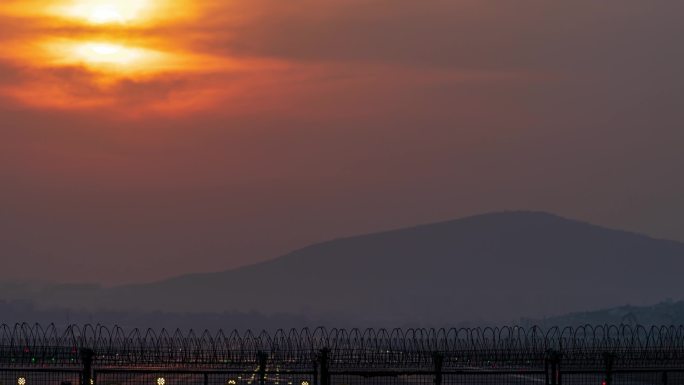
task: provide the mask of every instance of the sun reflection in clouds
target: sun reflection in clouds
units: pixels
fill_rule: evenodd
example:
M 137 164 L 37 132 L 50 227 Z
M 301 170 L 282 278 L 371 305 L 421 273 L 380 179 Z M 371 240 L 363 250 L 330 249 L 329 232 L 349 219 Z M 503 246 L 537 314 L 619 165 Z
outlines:
M 104 76 L 115 77 L 125 75 L 130 77 L 139 74 L 148 74 L 173 69 L 174 57 L 170 54 L 157 51 L 147 48 L 137 47 L 106 40 L 101 41 L 95 40 L 56 40 L 43 43 L 43 50 L 46 54 L 46 60 L 54 65 L 69 66 L 78 66 L 87 68 Z M 183 67 L 178 64 L 175 69 L 179 70 Z
M 76 58 L 81 59 L 86 63 L 99 64 L 128 65 L 140 60 L 141 54 L 139 50 L 133 49 L 119 45 L 108 43 L 96 42 L 79 44 L 74 46 L 73 54 Z
M 88 53 L 92 53 L 96 55 L 96 58 L 100 58 L 103 57 L 108 58 L 112 55 L 117 55 L 116 58 L 120 59 L 124 59 L 124 61 L 128 61 L 133 56 L 132 54 L 118 55 L 118 54 L 122 52 L 123 48 L 122 47 L 106 43 L 90 43 L 92 44 L 87 44 L 81 47 L 87 51 L 86 55 L 87 56 L 93 56 L 87 54 Z M 106 60 L 111 62 L 111 59 Z

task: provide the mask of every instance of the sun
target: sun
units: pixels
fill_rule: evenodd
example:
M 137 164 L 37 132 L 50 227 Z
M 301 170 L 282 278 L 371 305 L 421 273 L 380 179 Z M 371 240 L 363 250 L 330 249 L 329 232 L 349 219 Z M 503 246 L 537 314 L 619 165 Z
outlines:
M 144 21 L 145 18 L 149 17 L 150 4 L 150 0 L 74 0 L 58 7 L 55 12 L 67 18 L 78 19 L 93 25 L 120 24 L 125 24 Z
M 92 11 L 88 17 L 88 20 L 94 24 L 122 23 L 124 23 L 125 19 L 121 13 L 115 6 L 109 5 L 101 5 L 103 6 L 98 6 L 92 9 Z

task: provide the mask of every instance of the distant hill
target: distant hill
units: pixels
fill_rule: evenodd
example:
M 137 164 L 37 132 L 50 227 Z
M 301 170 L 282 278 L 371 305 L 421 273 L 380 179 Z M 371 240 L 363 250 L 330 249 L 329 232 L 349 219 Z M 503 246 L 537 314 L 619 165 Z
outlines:
M 29 301 L 0 301 L 0 324 L 14 325 L 18 323 L 41 324 L 46 326 L 52 324 L 62 329 L 70 325 L 99 324 L 111 327 L 117 325 L 130 330 L 135 328 L 160 330 L 164 328 L 169 330 L 180 329 L 209 330 L 216 331 L 220 329 L 255 330 L 262 330 L 275 331 L 279 329 L 302 328 L 306 327 L 314 328 L 327 323 L 323 320 L 310 319 L 300 316 L 283 314 L 267 315 L 252 313 L 213 312 L 209 313 L 178 313 L 154 311 L 139 312 L 125 311 L 98 311 L 62 309 L 40 309 Z M 342 328 L 347 325 L 335 325 Z
M 598 309 L 630 303 L 636 305 L 655 303 L 665 298 L 681 298 L 684 291 L 684 244 L 601 227 L 540 212 L 504 212 L 476 216 L 452 221 L 335 240 L 310 246 L 268 262 L 219 273 L 189 275 L 151 284 L 123 286 L 112 289 L 65 287 L 43 291 L 36 297 L 42 305 L 85 307 L 93 309 L 189 312 L 256 312 L 264 314 L 293 314 L 367 326 L 380 325 L 452 325 L 464 322 L 481 323 L 509 322 L 524 317 L 541 317 L 589 309 Z
M 635 306 L 629 305 L 587 312 L 577 312 L 559 316 L 540 319 L 527 319 L 522 321 L 521 324 L 526 325 L 536 325 L 544 327 L 557 326 L 570 326 L 611 324 L 612 325 L 626 324 L 637 325 L 684 325 L 684 301 L 666 301 L 650 306 Z

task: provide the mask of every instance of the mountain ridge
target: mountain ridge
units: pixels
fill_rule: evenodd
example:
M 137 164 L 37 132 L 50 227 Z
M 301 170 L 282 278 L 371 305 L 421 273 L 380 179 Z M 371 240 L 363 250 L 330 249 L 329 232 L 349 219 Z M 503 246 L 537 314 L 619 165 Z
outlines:
M 271 260 L 221 272 L 181 276 L 149 284 L 129 285 L 95 291 L 88 295 L 69 298 L 47 297 L 44 302 L 99 309 L 198 312 L 257 312 L 267 314 L 295 314 L 316 318 L 339 319 L 365 326 L 402 323 L 424 325 L 457 323 L 467 321 L 500 322 L 526 317 L 547 316 L 629 303 L 655 303 L 684 291 L 684 286 L 674 272 L 684 270 L 684 244 L 621 230 L 611 229 L 538 211 L 505 211 L 369 234 L 340 238 L 307 246 Z
M 576 219 L 571 219 L 555 214 L 543 211 L 527 210 L 505 210 L 503 211 L 496 211 L 453 219 L 420 224 L 406 227 L 401 227 L 369 233 L 364 233 L 345 236 L 315 243 L 296 249 L 274 258 L 250 264 L 240 266 L 216 272 L 201 272 L 188 274 L 184 274 L 152 282 L 118 285 L 114 287 L 142 286 L 160 284 L 185 278 L 194 277 L 217 275 L 239 271 L 243 269 L 270 263 L 307 250 L 312 248 L 321 247 L 337 242 L 368 237 L 380 236 L 384 234 L 402 231 L 419 230 L 419 229 L 436 227 L 462 221 L 507 215 L 532 215 L 553 218 L 593 227 L 599 229 L 606 230 L 649 239 L 656 241 L 669 242 L 676 244 L 684 245 L 684 242 L 656 237 L 632 231 L 612 228 Z

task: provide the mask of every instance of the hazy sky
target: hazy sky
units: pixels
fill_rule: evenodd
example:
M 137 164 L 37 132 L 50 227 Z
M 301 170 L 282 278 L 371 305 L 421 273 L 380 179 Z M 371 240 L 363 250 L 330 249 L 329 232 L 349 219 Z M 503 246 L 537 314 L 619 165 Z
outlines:
M 536 209 L 671 239 L 684 240 L 684 80 L 683 1 L 588 1 L 372 0 L 149 0 L 144 2 L 104 0 L 4 0 L 0 8 L 0 254 L 3 261 L 0 279 L 115 283 L 151 281 L 187 272 L 216 271 L 271 258 L 293 249 L 327 239 L 505 209 Z

